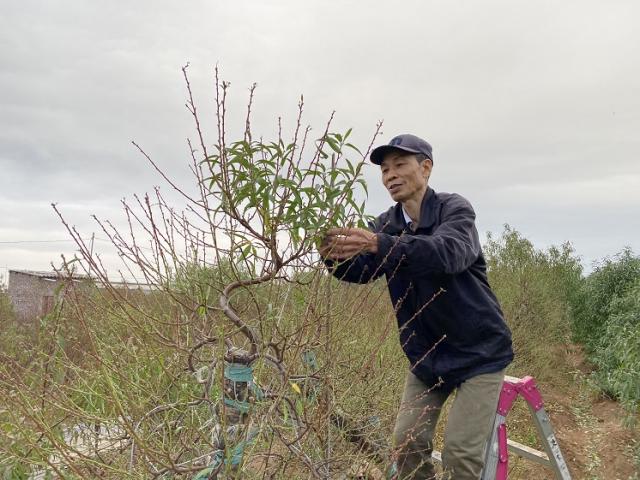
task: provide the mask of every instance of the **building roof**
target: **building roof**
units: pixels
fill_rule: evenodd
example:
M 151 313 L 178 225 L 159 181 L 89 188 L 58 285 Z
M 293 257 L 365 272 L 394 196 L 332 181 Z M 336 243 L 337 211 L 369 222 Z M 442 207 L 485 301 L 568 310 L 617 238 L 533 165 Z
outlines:
M 8 274 L 17 273 L 47 280 L 53 280 L 68 279 L 68 275 L 52 271 L 41 271 L 19 270 L 10 269 Z M 151 284 L 138 282 L 114 281 L 107 282 L 114 288 L 123 288 L 138 289 L 148 291 L 155 289 L 157 287 Z M 71 275 L 71 279 L 75 281 L 86 280 L 94 280 L 99 285 L 103 285 L 106 283 L 100 279 L 84 274 L 79 274 L 75 273 Z
M 13 273 L 17 273 L 31 276 L 46 279 L 52 279 L 56 280 L 62 278 L 68 278 L 68 276 L 54 271 L 41 271 L 19 270 L 15 270 L 11 269 L 13 270 L 9 270 L 9 274 Z M 75 273 L 71 275 L 71 279 L 78 280 L 85 280 L 93 278 L 89 275 L 81 274 L 77 274 Z

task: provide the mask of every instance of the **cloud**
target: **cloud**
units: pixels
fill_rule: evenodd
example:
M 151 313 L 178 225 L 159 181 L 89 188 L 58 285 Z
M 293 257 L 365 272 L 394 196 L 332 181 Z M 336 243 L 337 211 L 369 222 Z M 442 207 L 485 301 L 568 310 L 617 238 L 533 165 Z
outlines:
M 213 68 L 219 61 L 223 78 L 230 81 L 227 132 L 232 139 L 242 134 L 249 85 L 258 82 L 252 123 L 257 133 L 273 138 L 281 115 L 285 134 L 291 136 L 299 95 L 305 95 L 305 121 L 314 127 L 312 135 L 318 137 L 332 110 L 337 110 L 334 129 L 354 128 L 354 142 L 367 146 L 379 120 L 384 119 L 382 142 L 399 132 L 416 132 L 434 144 L 435 166 L 432 181 L 436 189 L 460 192 L 472 200 L 478 212 L 479 229 L 498 229 L 508 221 L 543 245 L 578 238 L 580 248 L 594 258 L 608 254 L 627 242 L 639 249 L 640 227 L 632 219 L 638 198 L 632 185 L 640 175 L 635 156 L 640 146 L 640 65 L 637 61 L 640 35 L 635 25 L 640 9 L 639 3 L 491 1 L 464 5 L 448 2 L 360 2 L 204 2 L 139 1 L 131 3 L 29 0 L 5 5 L 0 20 L 0 189 L 3 220 L 0 241 L 59 234 L 59 225 L 47 204 L 75 205 L 74 222 L 91 232 L 90 212 L 118 218 L 120 198 L 150 190 L 162 181 L 130 143 L 134 138 L 179 184 L 189 186 L 187 137 L 194 138 L 193 122 L 184 106 L 186 91 L 180 67 L 191 61 L 189 72 L 209 147 L 215 142 Z M 376 167 L 365 172 L 370 184 L 369 212 L 380 213 L 391 201 L 380 184 Z M 30 263 L 40 256 L 0 248 L 0 263 Z

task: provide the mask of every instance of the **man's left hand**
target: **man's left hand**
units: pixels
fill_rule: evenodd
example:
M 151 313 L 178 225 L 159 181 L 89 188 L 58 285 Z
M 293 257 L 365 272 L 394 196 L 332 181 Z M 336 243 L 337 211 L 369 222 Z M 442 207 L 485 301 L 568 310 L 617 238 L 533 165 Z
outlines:
M 361 253 L 377 253 L 378 242 L 376 234 L 368 230 L 360 228 L 335 228 L 327 231 L 327 233 L 321 244 L 319 251 L 322 257 L 332 260 L 345 260 Z

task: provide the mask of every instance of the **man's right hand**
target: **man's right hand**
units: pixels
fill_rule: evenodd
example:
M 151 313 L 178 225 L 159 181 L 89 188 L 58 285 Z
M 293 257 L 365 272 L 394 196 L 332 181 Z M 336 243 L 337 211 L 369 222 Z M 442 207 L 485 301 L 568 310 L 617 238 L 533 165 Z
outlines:
M 358 228 L 335 228 L 329 230 L 319 246 L 318 251 L 324 259 L 335 260 L 345 260 L 361 253 L 377 253 L 377 235 L 369 230 Z

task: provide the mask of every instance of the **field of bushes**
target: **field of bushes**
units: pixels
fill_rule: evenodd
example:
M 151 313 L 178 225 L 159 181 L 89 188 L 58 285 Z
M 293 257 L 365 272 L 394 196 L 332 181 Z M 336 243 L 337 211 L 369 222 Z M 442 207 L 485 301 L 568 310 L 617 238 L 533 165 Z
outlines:
M 52 314 L 29 326 L 16 324 L 5 290 L 0 293 L 0 471 L 4 478 L 24 478 L 43 468 L 67 478 L 194 478 L 203 466 L 188 461 L 195 455 L 206 455 L 210 431 L 206 429 L 222 387 L 218 377 L 202 383 L 215 359 L 223 353 L 214 340 L 194 350 L 204 339 L 231 338 L 240 346 L 243 338 L 219 311 L 205 312 L 188 303 L 196 297 L 210 303 L 230 278 L 224 270 L 194 268 L 177 272 L 171 289 L 148 295 L 91 289 L 68 289 L 65 300 Z M 294 398 L 290 412 L 277 403 L 257 402 L 254 413 L 261 432 L 244 454 L 243 478 L 309 478 L 309 462 L 324 463 L 335 478 L 355 478 L 354 465 L 373 465 L 378 461 L 365 450 L 346 440 L 348 433 L 330 425 L 328 414 L 337 411 L 370 430 L 365 434 L 374 440 L 389 438 L 406 370 L 383 281 L 364 286 L 340 284 L 319 268 L 297 273 L 293 282 L 276 281 L 239 290 L 232 300 L 239 314 L 259 329 L 264 343 L 272 345 L 286 367 L 286 382 L 279 381 L 264 363 L 255 370 L 256 377 L 283 398 Z M 571 414 L 588 390 L 587 402 L 605 394 L 625 406 L 620 421 L 635 432 L 640 396 L 640 258 L 627 250 L 603 260 L 586 276 L 570 244 L 539 250 L 510 226 L 499 235 L 489 237 L 484 247 L 492 283 L 513 333 L 516 359 L 507 372 L 515 376 L 532 375 L 540 381 L 543 396 L 556 391 L 567 392 L 567 404 L 549 404 L 553 420 Z M 94 455 L 67 445 L 69 427 L 106 424 L 119 433 L 116 447 Z M 533 446 L 538 445 L 526 408 L 518 404 L 509 423 L 511 437 Z M 295 376 L 307 368 L 300 358 L 310 350 L 317 356 L 318 395 L 312 401 L 304 394 L 305 384 Z M 601 478 L 602 465 L 565 454 L 576 478 Z M 295 412 L 304 417 L 309 430 L 297 441 L 285 418 Z M 586 356 L 587 371 L 577 372 L 566 357 L 577 349 Z M 524 462 L 513 462 L 511 478 L 531 478 L 531 470 Z M 639 460 L 638 445 L 631 443 L 627 452 L 631 463 Z
M 389 442 L 408 365 L 399 345 L 395 317 L 383 279 L 363 286 L 344 284 L 329 275 L 315 251 L 327 228 L 349 225 L 366 226 L 364 166 L 369 154 L 350 143 L 351 131 L 332 133 L 330 117 L 320 138 L 311 138 L 311 126 L 304 126 L 302 98 L 293 130 L 269 142 L 252 133 L 250 117 L 255 86 L 251 89 L 242 139 L 231 143 L 226 136 L 225 101 L 229 84 L 216 78 L 214 141 L 203 131 L 185 66 L 188 111 L 193 115 L 197 141 L 189 143 L 189 165 L 194 184 L 183 188 L 173 181 L 137 143 L 136 148 L 185 203 L 181 210 L 169 204 L 161 190 L 122 202 L 126 227 L 118 230 L 111 221 L 94 218 L 122 262 L 121 271 L 154 287 L 149 292 L 112 283 L 100 256 L 54 204 L 53 208 L 77 247 L 77 257 L 62 263 L 58 303 L 45 317 L 17 322 L 3 286 L 0 295 L 0 477 L 10 479 L 212 479 L 216 478 L 321 479 L 382 478 L 397 454 Z M 640 453 L 637 423 L 640 395 L 640 258 L 626 250 L 602 262 L 586 274 L 570 244 L 540 249 L 507 225 L 501 233 L 489 236 L 484 246 L 490 279 L 512 330 L 516 357 L 507 373 L 537 378 L 564 454 L 575 478 L 636 480 Z M 508 418 L 509 437 L 540 449 L 528 409 L 520 401 Z M 549 479 L 548 473 L 514 458 L 510 463 L 511 478 Z M 74 268 L 95 280 L 70 281 Z M 441 431 L 437 433 L 436 449 L 442 446 Z M 381 131 L 379 123 L 370 145 Z

